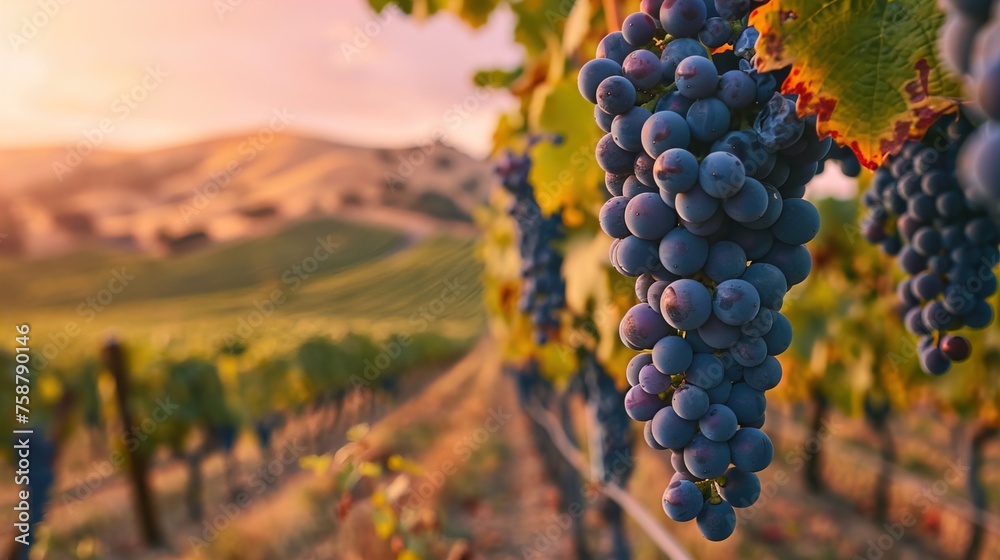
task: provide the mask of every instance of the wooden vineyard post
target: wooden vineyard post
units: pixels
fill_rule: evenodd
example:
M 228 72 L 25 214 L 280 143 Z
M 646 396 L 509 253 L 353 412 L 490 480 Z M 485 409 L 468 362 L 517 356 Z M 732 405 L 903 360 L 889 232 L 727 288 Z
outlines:
M 138 448 L 132 450 L 130 445 L 126 450 L 129 458 L 129 474 L 135 495 L 135 504 L 146 544 L 151 548 L 163 546 L 165 543 L 158 525 L 148 478 L 148 465 L 145 457 Z M 128 430 L 133 424 L 131 413 L 128 405 L 129 385 L 129 378 L 123 346 L 113 337 L 103 347 L 103 356 L 106 366 L 114 378 L 116 390 L 116 397 L 123 429 Z

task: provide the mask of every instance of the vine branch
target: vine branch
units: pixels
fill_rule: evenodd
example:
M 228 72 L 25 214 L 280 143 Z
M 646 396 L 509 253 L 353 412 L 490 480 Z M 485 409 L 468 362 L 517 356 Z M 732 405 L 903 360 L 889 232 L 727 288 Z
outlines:
M 594 476 L 588 463 L 581 452 L 571 444 L 566 434 L 553 414 L 533 400 L 525 405 L 525 410 L 534 421 L 544 428 L 549 435 L 555 448 L 596 488 L 603 494 L 616 503 L 631 517 L 650 538 L 658 548 L 672 560 L 693 560 L 673 538 L 644 507 L 622 488 L 613 482 L 604 483 Z

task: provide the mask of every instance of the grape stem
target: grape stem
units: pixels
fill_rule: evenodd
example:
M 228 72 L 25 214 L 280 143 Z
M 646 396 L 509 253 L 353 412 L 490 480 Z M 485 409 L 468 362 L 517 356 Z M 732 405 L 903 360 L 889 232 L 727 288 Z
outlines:
M 603 482 L 595 475 L 580 451 L 570 442 L 558 419 L 535 399 L 525 404 L 524 409 L 532 419 L 548 433 L 556 450 L 585 477 L 589 479 L 590 485 L 620 506 L 643 530 L 664 554 L 672 560 L 692 560 L 688 554 L 647 510 L 623 488 L 613 482 Z

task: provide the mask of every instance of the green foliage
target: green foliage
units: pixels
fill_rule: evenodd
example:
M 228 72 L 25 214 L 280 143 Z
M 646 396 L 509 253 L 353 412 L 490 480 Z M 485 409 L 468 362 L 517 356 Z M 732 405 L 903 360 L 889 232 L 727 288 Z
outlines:
M 468 24 L 474 27 L 479 27 L 485 24 L 489 16 L 499 4 L 499 0 L 369 0 L 369 5 L 377 11 L 382 11 L 392 3 L 408 14 L 418 17 L 425 17 L 433 15 L 441 11 L 449 11 L 463 19 Z
M 323 396 L 334 392 L 343 387 L 346 377 L 344 352 L 331 340 L 325 337 L 314 337 L 304 342 L 297 350 L 296 359 L 303 376 L 304 387 L 307 393 L 318 396 Z
M 537 144 L 532 151 L 534 163 L 531 172 L 530 179 L 535 188 L 539 205 L 547 215 L 561 208 L 578 209 L 567 217 L 567 227 L 577 227 L 581 225 L 584 210 L 600 209 L 604 195 L 600 186 L 604 174 L 593 157 L 594 147 L 602 135 L 591 119 L 579 117 L 593 111 L 589 103 L 580 96 L 574 75 L 565 77 L 551 87 L 544 96 L 540 95 L 534 100 L 541 106 L 537 120 L 537 129 L 560 134 L 564 142 L 558 145 L 545 142 Z
M 162 423 L 152 409 L 156 404 L 155 400 L 144 400 L 143 414 L 136 417 L 148 419 L 161 423 L 153 434 L 154 439 L 170 448 L 176 454 L 182 453 L 188 443 L 188 439 L 195 430 L 235 424 L 235 419 L 229 409 L 224 389 L 215 364 L 206 360 L 195 358 L 189 358 L 176 363 L 166 364 L 164 377 L 154 393 L 144 392 L 147 397 L 158 395 L 179 407 L 176 411 L 171 412 Z M 146 431 L 141 424 L 138 428 Z

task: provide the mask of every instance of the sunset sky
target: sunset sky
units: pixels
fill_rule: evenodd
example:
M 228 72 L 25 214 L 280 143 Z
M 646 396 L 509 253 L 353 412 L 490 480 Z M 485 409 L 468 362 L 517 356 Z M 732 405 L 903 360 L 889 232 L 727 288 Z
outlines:
M 376 16 L 363 0 L 301 0 L 293 2 L 258 0 L 177 0 L 169 2 L 136 2 L 132 0 L 52 0 L 59 10 L 47 15 L 36 1 L 4 2 L 0 10 L 2 41 L 0 103 L 0 147 L 76 144 L 89 135 L 105 148 L 139 150 L 254 129 L 266 125 L 275 110 L 292 115 L 292 127 L 306 133 L 354 144 L 395 146 L 426 142 L 437 129 L 444 132 L 449 142 L 475 155 L 486 155 L 497 114 L 512 107 L 513 101 L 499 92 L 476 93 L 470 78 L 477 68 L 513 66 L 519 58 L 519 49 L 510 42 L 512 19 L 506 12 L 495 15 L 486 27 L 474 32 L 448 14 L 420 23 L 398 14 Z M 463 116 L 449 110 L 462 102 L 473 109 Z M 106 133 L 93 132 L 104 121 Z

